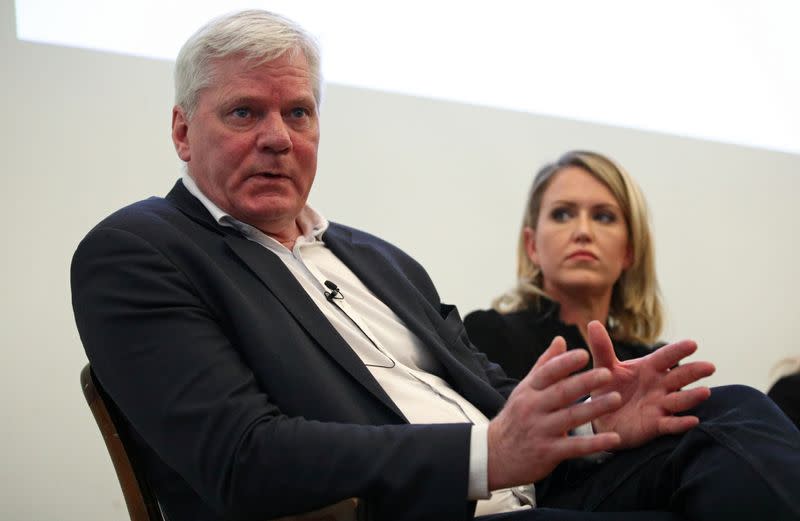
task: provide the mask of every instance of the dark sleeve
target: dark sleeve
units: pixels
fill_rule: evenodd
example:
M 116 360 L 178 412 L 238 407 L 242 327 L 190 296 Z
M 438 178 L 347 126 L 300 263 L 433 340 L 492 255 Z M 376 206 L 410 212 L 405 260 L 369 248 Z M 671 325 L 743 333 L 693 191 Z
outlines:
M 767 394 L 794 423 L 800 429 L 800 372 L 780 379 L 771 387 Z
M 399 425 L 373 426 L 314 421 L 285 415 L 256 382 L 254 374 L 235 346 L 237 333 L 226 330 L 219 316 L 221 304 L 206 301 L 177 261 L 190 262 L 129 231 L 102 227 L 92 232 L 79 247 L 73 259 L 71 277 L 75 318 L 85 350 L 103 386 L 140 436 L 170 468 L 179 474 L 198 495 L 225 519 L 266 519 L 329 504 L 351 496 L 367 498 L 378 518 L 414 519 L 419 518 L 463 519 L 471 517 L 471 505 L 466 500 L 470 425 Z M 314 375 L 307 375 L 312 386 Z
M 511 329 L 504 316 L 493 310 L 480 310 L 469 313 L 465 318 L 464 322 L 469 338 L 476 347 L 487 356 L 489 360 L 500 365 L 509 377 L 520 380 L 526 376 L 533 364 L 521 359 L 521 354 L 515 346 Z
M 465 323 L 461 319 L 455 306 L 442 303 L 441 308 L 442 316 L 452 329 L 456 330 L 457 343 L 465 347 L 471 362 L 464 361 L 467 366 L 474 364 L 478 366 L 492 387 L 506 400 L 518 383 L 518 379 L 511 377 L 506 372 L 502 366 L 488 358 L 486 354 L 474 344 L 468 334 Z

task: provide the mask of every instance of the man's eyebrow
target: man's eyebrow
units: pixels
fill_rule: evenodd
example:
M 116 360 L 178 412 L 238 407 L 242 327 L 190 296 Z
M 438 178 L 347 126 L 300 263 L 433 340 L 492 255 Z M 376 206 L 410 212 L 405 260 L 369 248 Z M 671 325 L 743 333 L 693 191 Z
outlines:
M 243 96 L 238 96 L 224 102 L 224 107 L 233 107 L 239 105 L 251 105 L 263 103 L 264 98 L 257 96 L 251 96 L 245 95 Z M 295 106 L 311 106 L 316 107 L 316 102 L 312 95 L 301 95 L 287 100 L 283 103 L 286 105 Z
M 238 96 L 225 101 L 224 105 L 228 107 L 240 105 L 249 105 L 257 102 L 258 98 L 251 96 Z
M 306 95 L 304 94 L 288 100 L 287 104 L 292 105 L 309 105 L 316 106 L 316 102 L 315 98 L 311 95 Z

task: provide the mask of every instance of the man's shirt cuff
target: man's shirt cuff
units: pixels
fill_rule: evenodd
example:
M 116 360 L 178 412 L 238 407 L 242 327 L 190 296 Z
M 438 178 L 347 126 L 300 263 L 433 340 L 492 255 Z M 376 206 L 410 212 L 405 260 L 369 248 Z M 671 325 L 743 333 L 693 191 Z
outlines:
M 470 445 L 469 470 L 468 492 L 467 499 L 471 500 L 488 499 L 491 495 L 488 489 L 488 423 L 479 425 L 473 425 L 471 430 Z

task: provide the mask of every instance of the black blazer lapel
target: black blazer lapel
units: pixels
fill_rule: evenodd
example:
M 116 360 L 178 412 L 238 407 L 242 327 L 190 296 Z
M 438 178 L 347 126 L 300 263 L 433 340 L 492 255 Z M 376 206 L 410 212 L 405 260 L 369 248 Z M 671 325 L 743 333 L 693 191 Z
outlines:
M 279 258 L 256 243 L 244 238 L 229 236 L 224 239 L 231 249 L 259 278 L 270 292 L 276 296 L 292 316 L 299 322 L 314 341 L 337 361 L 341 367 L 401 418 L 405 419 L 402 413 L 377 382 L 360 359 L 325 317 L 288 269 Z
M 372 244 L 357 241 L 347 228 L 332 223 L 324 235 L 325 243 L 359 278 L 377 297 L 394 311 L 412 331 L 425 337 L 434 326 L 433 321 L 441 318 L 437 310 L 430 306 L 412 284 L 402 278 L 398 270 L 391 266 L 388 260 L 377 252 Z
M 206 208 L 179 181 L 166 198 L 192 219 L 222 235 L 224 241 L 230 249 L 262 282 L 266 288 L 282 303 L 285 308 L 302 326 L 314 342 L 323 349 L 351 376 L 405 421 L 402 413 L 374 378 L 360 359 L 325 317 L 281 260 L 275 255 L 260 245 L 244 237 L 235 229 L 219 225 L 211 216 Z
M 448 371 L 450 384 L 463 395 L 487 413 L 494 414 L 504 402 L 502 396 L 491 386 L 484 371 L 469 348 L 460 338 L 461 328 L 450 328 L 450 322 L 460 323 L 457 312 L 452 308 L 452 316 L 443 317 L 440 310 L 431 305 L 413 284 L 403 276 L 399 270 L 370 243 L 360 241 L 345 227 L 332 224 L 324 236 L 326 245 L 343 261 L 376 296 L 396 313 L 410 330 L 414 332 L 432 352 Z
M 231 228 L 227 228 L 220 225 L 215 221 L 209 212 L 201 202 L 188 191 L 180 178 L 167 195 L 165 199 L 192 220 L 206 228 L 211 230 L 221 235 L 227 235 L 233 232 L 240 235 Z

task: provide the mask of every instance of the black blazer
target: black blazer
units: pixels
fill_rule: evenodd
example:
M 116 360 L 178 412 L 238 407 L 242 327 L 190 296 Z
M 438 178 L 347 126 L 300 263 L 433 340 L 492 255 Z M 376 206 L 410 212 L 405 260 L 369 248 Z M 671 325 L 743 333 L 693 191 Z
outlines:
M 147 460 L 149 475 L 170 520 L 264 519 L 323 506 L 351 496 L 363 497 L 377 519 L 471 519 L 475 503 L 466 502 L 470 424 L 410 425 L 277 256 L 228 227 L 220 226 L 179 181 L 165 199 L 149 198 L 118 211 L 96 226 L 80 244 L 72 262 L 73 307 L 81 339 L 96 375 L 125 417 Z M 443 305 L 425 269 L 399 249 L 371 235 L 332 222 L 323 238 L 327 246 L 423 341 L 447 371 L 446 381 L 490 418 L 496 414 L 515 383 L 471 345 L 455 307 Z
M 499 364 L 510 377 L 518 379 L 524 378 L 555 337 L 560 335 L 564 338 L 569 349 L 586 348 L 586 344 L 577 326 L 563 323 L 559 318 L 559 308 L 557 303 L 543 299 L 542 310 L 526 309 L 510 313 L 503 314 L 491 309 L 471 312 L 465 317 L 464 322 L 471 340 L 491 361 Z M 640 357 L 665 344 L 659 343 L 653 346 L 618 341 L 614 341 L 614 348 L 618 358 L 624 360 Z M 591 368 L 591 360 L 585 368 Z

